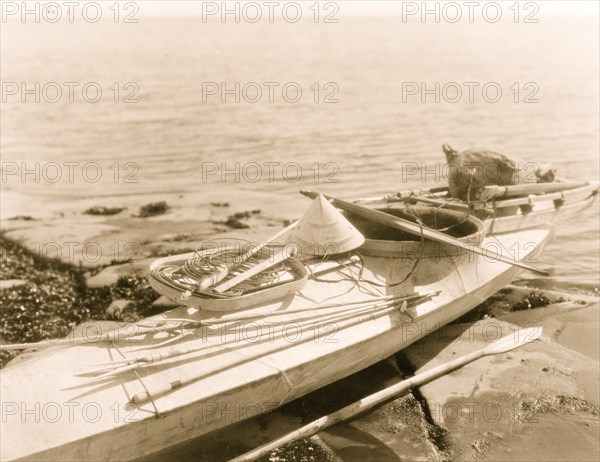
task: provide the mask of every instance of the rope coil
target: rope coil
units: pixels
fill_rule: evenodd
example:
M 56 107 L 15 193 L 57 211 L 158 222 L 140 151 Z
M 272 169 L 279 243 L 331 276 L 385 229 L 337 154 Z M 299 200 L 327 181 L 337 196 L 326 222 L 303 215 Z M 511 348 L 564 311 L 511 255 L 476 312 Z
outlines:
M 199 297 L 227 299 L 239 297 L 245 293 L 268 288 L 274 284 L 278 284 L 282 276 L 289 273 L 293 273 L 292 269 L 285 261 L 238 284 L 233 288 L 221 293 L 215 291 L 212 287 L 202 290 L 198 287 L 200 281 L 216 273 L 229 263 L 237 261 L 243 252 L 243 246 L 228 246 L 206 255 L 197 251 L 194 256 L 186 261 L 182 265 L 172 264 L 160 265 L 151 270 L 152 277 L 164 285 L 181 292 L 191 290 L 194 296 Z M 249 269 L 272 256 L 272 247 L 266 247 L 255 255 L 239 264 L 222 282 L 224 282 Z

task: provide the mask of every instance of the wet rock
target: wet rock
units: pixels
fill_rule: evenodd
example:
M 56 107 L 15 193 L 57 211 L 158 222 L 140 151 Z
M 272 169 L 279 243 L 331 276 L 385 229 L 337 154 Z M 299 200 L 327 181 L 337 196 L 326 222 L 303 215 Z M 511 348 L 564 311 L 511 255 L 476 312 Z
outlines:
M 508 312 L 499 318 L 479 320 L 477 322 L 445 327 L 402 351 L 418 371 L 446 362 L 459 355 L 489 344 L 506 335 L 520 336 L 525 327 L 543 328 L 542 340 L 520 347 L 507 354 L 484 357 L 419 388 L 435 424 L 445 429 L 452 459 L 498 460 L 501 449 L 516 442 L 525 442 L 508 460 L 532 460 L 528 455 L 532 448 L 530 440 L 522 436 L 534 432 L 542 420 L 557 433 L 565 431 L 565 419 L 597 419 L 599 399 L 597 385 L 599 366 L 597 355 L 588 345 L 591 341 L 581 342 L 580 337 L 590 338 L 580 325 L 597 325 L 598 313 L 591 308 L 563 302 L 540 309 Z M 594 460 L 593 448 L 581 449 L 581 460 Z M 570 325 L 577 325 L 578 336 L 570 335 Z M 591 438 L 591 431 L 581 432 L 581 438 Z
M 172 300 L 165 296 L 161 296 L 152 303 L 152 307 L 157 309 L 164 310 L 171 309 L 180 306 L 180 304 L 175 301 Z
M 297 218 L 307 206 L 304 198 L 292 197 L 247 191 L 236 191 L 228 187 L 184 196 L 172 193 L 148 194 L 103 198 L 102 206 L 98 207 L 97 198 L 74 198 L 67 203 L 60 201 L 44 203 L 42 207 L 28 196 L 9 191 L 3 194 L 4 203 L 0 213 L 4 235 L 9 238 L 21 242 L 31 251 L 43 258 L 56 259 L 64 263 L 86 268 L 99 268 L 146 257 L 181 253 L 198 248 L 201 242 L 221 232 L 244 233 L 270 227 L 274 222 L 278 225 L 285 219 Z M 251 227 L 247 229 L 231 228 L 223 224 L 230 216 L 234 216 L 233 222 Z M 124 207 L 133 213 L 120 212 L 113 215 L 105 214 Z M 35 217 L 35 227 L 26 221 L 26 217 Z M 83 210 L 93 210 L 93 214 L 83 214 Z M 144 218 L 133 217 L 138 211 Z M 261 211 L 254 209 L 260 203 Z M 20 219 L 10 220 L 18 215 Z
M 132 302 L 130 300 L 120 299 L 116 299 L 118 300 L 113 300 L 106 310 L 106 314 L 110 316 L 116 317 L 120 317 L 127 308 Z
M 120 277 L 127 275 L 135 275 L 142 276 L 147 274 L 149 266 L 156 258 L 150 258 L 136 262 L 109 266 L 105 268 L 98 273 L 92 276 L 88 274 L 86 277 L 86 286 L 89 288 L 96 288 L 107 287 L 116 284 Z
M 23 279 L 11 279 L 9 280 L 0 280 L 0 290 L 10 289 L 21 286 L 29 282 Z
M 117 282 L 119 276 L 117 267 L 113 266 L 101 270 L 98 274 L 86 278 L 86 286 L 89 288 L 96 288 L 105 287 L 113 285 Z

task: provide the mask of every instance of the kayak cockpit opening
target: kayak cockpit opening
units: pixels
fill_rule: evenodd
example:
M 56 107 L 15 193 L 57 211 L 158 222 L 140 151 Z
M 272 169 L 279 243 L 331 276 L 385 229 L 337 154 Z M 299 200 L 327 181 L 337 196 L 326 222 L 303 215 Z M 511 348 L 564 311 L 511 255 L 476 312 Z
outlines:
M 437 208 L 427 207 L 388 207 L 375 209 L 418 224 L 431 229 L 437 230 L 457 239 L 470 237 L 484 231 L 484 224 L 476 218 L 467 214 L 459 212 Z M 367 220 L 352 214 L 347 214 L 348 220 L 369 240 L 394 241 L 421 241 L 420 236 Z

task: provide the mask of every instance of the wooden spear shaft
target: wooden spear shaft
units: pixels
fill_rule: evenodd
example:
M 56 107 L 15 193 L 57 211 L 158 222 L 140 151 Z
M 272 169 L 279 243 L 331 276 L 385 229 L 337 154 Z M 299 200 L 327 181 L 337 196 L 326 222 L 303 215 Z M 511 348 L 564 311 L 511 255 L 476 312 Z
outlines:
M 193 383 L 205 377 L 205 373 L 188 376 L 164 385 L 153 387 L 137 393 L 132 396 L 131 401 L 136 404 L 141 404 L 169 393 L 179 388 Z M 396 311 L 401 311 L 402 308 L 407 306 L 406 301 L 399 307 L 397 302 L 390 306 L 374 307 L 366 309 L 358 317 L 355 312 L 344 317 L 344 320 L 336 321 L 336 326 L 338 331 L 351 327 L 361 323 L 365 322 L 364 316 L 374 319 L 379 318 Z M 309 330 L 313 330 L 318 329 L 319 324 L 314 321 L 310 321 Z M 281 347 L 277 346 L 274 350 L 264 353 L 258 356 L 266 356 L 276 351 Z M 311 337 L 306 337 L 299 340 L 297 343 L 305 343 L 311 340 Z M 242 360 L 244 361 L 255 360 L 257 357 L 249 357 Z M 225 368 L 233 367 L 229 363 L 223 367 Z M 220 344 L 216 348 L 223 348 Z
M 514 333 L 501 339 L 496 343 L 416 375 L 351 404 L 341 409 L 312 422 L 271 442 L 265 444 L 253 450 L 234 458 L 229 462 L 246 462 L 253 461 L 282 446 L 298 439 L 308 437 L 339 422 L 355 416 L 404 393 L 410 389 L 428 382 L 484 356 L 506 352 L 539 338 L 542 332 L 541 328 L 534 327 L 520 332 L 520 336 L 515 339 Z
M 110 366 L 103 367 L 97 370 L 84 372 L 85 375 L 96 373 L 102 373 L 93 378 L 91 382 L 132 370 L 155 364 L 176 357 L 202 351 L 206 354 L 215 351 L 222 351 L 223 344 L 212 347 L 203 346 L 186 348 L 177 348 L 166 352 L 153 354 L 133 359 L 131 364 L 117 364 Z M 331 325 L 332 327 L 339 328 L 338 323 L 350 320 L 355 323 L 355 318 L 362 317 L 379 316 L 381 310 L 382 315 L 398 309 L 399 302 L 392 301 L 388 301 L 383 303 L 375 304 L 371 306 L 356 308 L 352 311 L 346 312 L 342 315 L 333 313 L 328 314 L 326 317 L 295 322 L 293 326 L 303 332 L 317 330 L 322 326 Z M 218 327 L 226 331 L 229 327 L 235 327 L 235 323 L 226 323 Z M 273 332 L 273 340 L 277 333 L 277 338 L 282 337 L 283 331 Z M 408 301 L 405 300 L 402 305 L 408 307 Z
M 67 346 L 87 344 L 94 344 L 111 341 L 116 343 L 139 336 L 159 332 L 166 332 L 182 328 L 183 323 L 195 325 L 200 325 L 200 321 L 184 320 L 172 320 L 176 324 L 172 325 L 152 327 L 135 324 L 125 325 L 125 328 L 132 326 L 138 330 L 130 332 L 118 328 L 104 333 L 100 332 L 94 335 L 91 334 L 80 337 L 74 337 L 72 332 L 67 338 L 55 339 L 47 339 L 39 342 L 31 343 L 5 344 L 0 344 L 0 351 L 47 348 L 57 346 Z

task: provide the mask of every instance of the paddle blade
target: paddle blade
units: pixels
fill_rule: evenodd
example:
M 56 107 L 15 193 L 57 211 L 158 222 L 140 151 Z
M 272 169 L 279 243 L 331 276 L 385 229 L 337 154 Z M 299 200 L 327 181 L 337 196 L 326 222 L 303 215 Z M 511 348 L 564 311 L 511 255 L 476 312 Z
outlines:
M 542 334 L 542 326 L 536 326 L 524 329 L 517 328 L 513 333 L 502 338 L 498 341 L 484 348 L 485 354 L 497 354 L 509 351 L 536 340 L 539 339 Z

